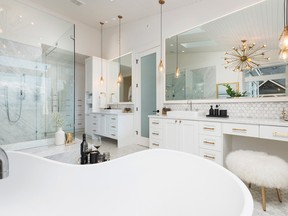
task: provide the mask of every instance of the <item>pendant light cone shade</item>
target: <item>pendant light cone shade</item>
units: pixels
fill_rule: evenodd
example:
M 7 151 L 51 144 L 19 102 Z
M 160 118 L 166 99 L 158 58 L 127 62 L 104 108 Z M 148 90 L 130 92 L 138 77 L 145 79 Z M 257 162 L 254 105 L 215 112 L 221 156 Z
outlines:
M 121 71 L 121 19 L 124 18 L 120 15 L 118 15 L 119 23 L 119 70 L 117 82 L 117 83 L 119 87 L 121 83 L 123 79 L 123 77 Z
M 103 50 L 103 43 L 102 41 L 103 35 L 102 31 L 103 33 L 103 27 L 104 23 L 102 22 L 100 22 L 101 28 L 101 68 L 100 66 L 101 70 L 100 68 L 101 72 L 100 83 L 102 86 L 104 82 L 103 73 L 103 56 L 102 58 Z
M 160 61 L 159 66 L 158 68 L 160 72 L 163 72 L 164 70 L 164 66 L 162 58 L 162 10 L 163 4 L 166 2 L 163 0 L 159 0 L 159 4 L 161 5 L 160 10 Z

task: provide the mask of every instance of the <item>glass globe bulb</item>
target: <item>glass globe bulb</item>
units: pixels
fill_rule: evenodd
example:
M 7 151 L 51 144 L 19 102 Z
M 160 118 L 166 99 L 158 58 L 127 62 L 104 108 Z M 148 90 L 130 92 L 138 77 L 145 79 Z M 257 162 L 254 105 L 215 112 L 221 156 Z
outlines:
M 159 65 L 159 71 L 162 72 L 164 71 L 164 67 L 162 59 L 161 58 Z
M 285 27 L 280 37 L 279 42 L 279 46 L 281 50 L 283 50 L 288 49 L 288 26 L 285 26 Z

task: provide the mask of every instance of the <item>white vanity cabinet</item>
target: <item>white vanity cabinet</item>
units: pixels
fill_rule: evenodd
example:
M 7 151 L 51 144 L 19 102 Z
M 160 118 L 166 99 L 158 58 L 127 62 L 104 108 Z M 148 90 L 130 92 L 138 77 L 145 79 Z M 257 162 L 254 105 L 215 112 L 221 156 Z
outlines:
M 199 151 L 199 155 L 204 158 L 207 159 L 211 160 L 221 165 L 223 165 L 223 144 L 222 131 L 222 127 L 221 123 L 217 122 L 206 122 L 203 121 L 199 122 L 199 146 L 200 150 Z
M 199 155 L 198 138 L 198 123 L 199 122 L 195 121 L 176 119 L 163 119 L 163 144 L 160 146 L 167 149 L 170 149 L 182 151 Z
M 163 137 L 163 123 L 162 119 L 156 118 L 149 118 L 149 147 L 152 148 L 157 148 L 162 147 Z
M 96 135 L 104 137 L 106 137 L 117 140 L 117 144 L 119 148 L 124 146 L 133 144 L 133 136 L 134 138 L 133 129 L 133 114 L 112 114 L 98 113 L 89 114 L 93 117 L 92 118 L 91 123 L 92 137 Z

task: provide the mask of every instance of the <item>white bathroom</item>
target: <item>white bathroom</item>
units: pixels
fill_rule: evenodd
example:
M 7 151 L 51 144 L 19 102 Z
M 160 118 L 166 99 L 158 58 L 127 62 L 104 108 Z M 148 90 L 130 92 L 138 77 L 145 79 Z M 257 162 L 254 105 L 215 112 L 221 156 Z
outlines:
M 221 0 L 217 1 L 199 0 L 166 0 L 126 1 L 112 0 L 101 1 L 85 0 L 0 0 L 0 212 L 2 216 L 27 215 L 70 215 L 89 214 L 122 215 L 198 215 L 257 216 L 272 215 L 283 216 L 288 214 L 288 123 L 287 57 L 288 47 L 287 0 Z

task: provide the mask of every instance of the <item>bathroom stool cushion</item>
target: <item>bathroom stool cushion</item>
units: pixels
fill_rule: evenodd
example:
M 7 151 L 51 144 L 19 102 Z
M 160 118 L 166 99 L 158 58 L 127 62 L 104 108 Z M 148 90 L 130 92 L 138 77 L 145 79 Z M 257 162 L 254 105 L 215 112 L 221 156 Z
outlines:
M 288 187 L 288 163 L 282 159 L 276 156 L 273 156 L 263 152 L 259 152 L 247 150 L 238 150 L 228 154 L 226 158 L 226 162 L 227 168 L 231 171 L 241 179 L 246 182 L 269 188 L 277 188 L 279 189 Z

